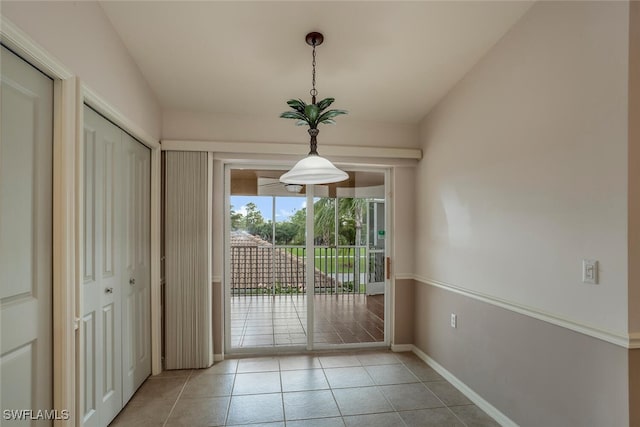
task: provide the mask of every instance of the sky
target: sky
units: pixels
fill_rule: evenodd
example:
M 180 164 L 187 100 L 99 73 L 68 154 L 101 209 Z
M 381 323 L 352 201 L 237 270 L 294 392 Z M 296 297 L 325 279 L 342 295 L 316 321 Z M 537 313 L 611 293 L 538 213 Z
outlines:
M 272 220 L 273 216 L 272 206 L 273 196 L 231 196 L 231 200 L 232 210 L 236 212 L 240 211 L 243 215 L 246 214 L 246 205 L 251 202 L 256 205 L 262 214 L 263 218 L 267 221 Z M 275 197 L 276 202 L 276 222 L 285 221 L 297 211 L 306 207 L 306 196 L 291 197 Z

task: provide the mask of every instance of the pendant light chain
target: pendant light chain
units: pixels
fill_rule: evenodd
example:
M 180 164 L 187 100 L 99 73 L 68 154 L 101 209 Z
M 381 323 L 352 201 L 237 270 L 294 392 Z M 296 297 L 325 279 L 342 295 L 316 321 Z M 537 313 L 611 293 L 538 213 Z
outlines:
M 335 166 L 327 159 L 318 155 L 317 148 L 318 124 L 324 124 L 333 123 L 333 118 L 339 115 L 348 113 L 344 110 L 333 109 L 325 111 L 333 102 L 334 98 L 327 98 L 321 101 L 322 105 L 318 105 L 316 98 L 318 94 L 316 87 L 316 47 L 323 43 L 324 37 L 321 33 L 311 32 L 306 35 L 305 40 L 308 45 L 312 46 L 312 88 L 310 92 L 312 99 L 311 105 L 300 99 L 293 99 L 286 102 L 293 110 L 282 113 L 280 117 L 290 119 L 296 119 L 298 124 L 305 124 L 309 126 L 308 132 L 310 136 L 310 152 L 306 157 L 296 163 L 294 167 L 280 177 L 280 182 L 287 184 L 307 185 L 326 184 L 344 181 L 349 178 L 348 174 Z
M 316 105 L 316 97 L 318 92 L 317 91 L 315 87 L 316 83 L 316 46 L 315 39 L 313 44 L 312 59 L 312 88 L 310 92 L 310 93 L 312 97 L 312 103 Z

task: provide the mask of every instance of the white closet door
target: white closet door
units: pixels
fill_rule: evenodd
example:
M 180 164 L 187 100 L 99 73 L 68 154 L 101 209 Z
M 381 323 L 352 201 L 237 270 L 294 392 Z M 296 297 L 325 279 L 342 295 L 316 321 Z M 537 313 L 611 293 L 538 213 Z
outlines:
M 123 395 L 125 403 L 151 373 L 150 342 L 150 172 L 150 150 L 127 134 L 123 133 L 124 168 L 123 175 L 125 180 L 123 188 L 125 192 L 124 206 L 125 218 L 125 247 L 124 256 L 125 278 L 123 289 Z
M 84 109 L 85 121 L 84 138 L 85 142 L 84 189 L 84 236 L 83 297 L 84 309 L 83 320 L 84 347 L 82 352 L 84 367 L 84 425 L 105 427 L 123 407 L 122 392 L 121 305 L 124 268 L 121 255 L 125 249 L 125 241 L 122 236 L 123 223 L 121 201 L 124 197 L 123 192 L 121 167 L 122 131 L 89 108 Z
M 52 183 L 53 81 L 2 46 L 0 61 L 2 65 L 1 81 L 0 196 L 0 397 L 3 409 L 52 409 Z M 2 421 L 8 425 L 30 425 L 31 421 L 15 422 Z

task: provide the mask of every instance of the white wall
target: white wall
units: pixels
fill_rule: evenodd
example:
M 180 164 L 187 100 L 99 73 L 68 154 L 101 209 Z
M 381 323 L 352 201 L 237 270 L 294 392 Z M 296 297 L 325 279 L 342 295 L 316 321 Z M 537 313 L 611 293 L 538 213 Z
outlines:
M 81 79 L 89 87 L 123 115 L 153 138 L 160 140 L 161 120 L 160 109 L 155 96 L 127 51 L 97 2 L 29 1 L 2 1 L 1 13 L 22 30 Z
M 417 173 L 417 196 L 416 271 L 419 278 L 434 279 L 623 336 L 627 334 L 627 117 L 629 4 L 625 2 L 538 2 L 424 120 L 421 127 L 421 143 L 425 153 Z M 581 284 L 581 259 L 598 259 L 601 267 L 599 285 Z
M 399 167 L 394 168 L 393 177 L 392 198 L 393 204 L 393 223 L 392 227 L 394 247 L 392 272 L 394 275 L 407 276 L 412 275 L 415 270 L 413 253 L 414 249 L 411 243 L 415 237 L 415 231 L 416 215 L 419 219 L 421 215 L 415 211 L 415 185 L 416 169 L 412 167 Z
M 164 110 L 162 139 L 219 141 L 230 142 L 272 142 L 303 143 L 308 145 L 309 138 L 305 127 L 294 126 L 296 121 L 278 118 L 250 117 L 231 114 L 220 114 L 171 110 Z M 324 125 L 319 127 L 318 150 L 322 156 L 322 145 L 338 145 L 384 147 L 401 147 L 418 148 L 418 125 L 393 124 L 356 121 L 347 116 L 337 118 L 337 125 Z

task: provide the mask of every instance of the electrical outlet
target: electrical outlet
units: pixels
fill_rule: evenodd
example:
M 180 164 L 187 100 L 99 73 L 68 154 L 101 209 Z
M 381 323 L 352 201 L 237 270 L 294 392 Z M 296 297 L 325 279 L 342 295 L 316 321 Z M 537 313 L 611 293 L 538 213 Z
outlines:
M 598 261 L 596 260 L 583 259 L 582 264 L 582 279 L 583 283 L 594 284 L 598 284 Z
M 457 315 L 453 313 L 451 314 L 450 323 L 452 328 L 457 328 Z

